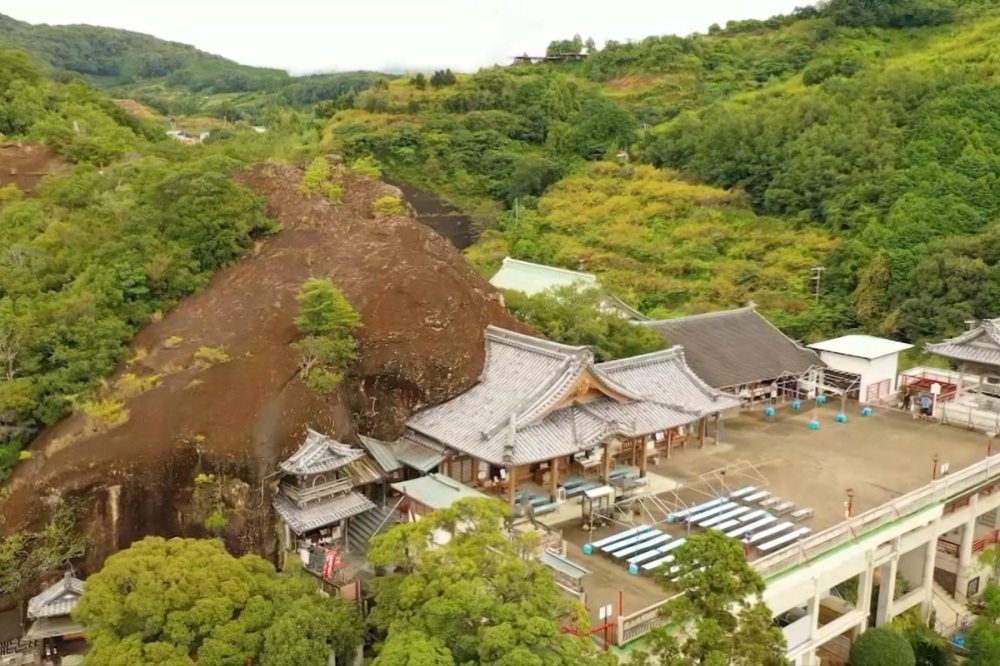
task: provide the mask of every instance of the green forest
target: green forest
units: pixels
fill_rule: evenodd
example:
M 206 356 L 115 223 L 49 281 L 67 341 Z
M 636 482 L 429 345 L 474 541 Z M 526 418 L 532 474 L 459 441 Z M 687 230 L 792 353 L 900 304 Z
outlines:
M 70 165 L 27 196 L 12 186 L 0 191 L 0 353 L 6 375 L 0 383 L 0 472 L 11 467 L 34 432 L 72 410 L 86 409 L 95 385 L 125 356 L 129 337 L 252 246 L 256 237 L 276 231 L 260 198 L 231 182 L 230 174 L 259 159 L 301 162 L 329 152 L 377 162 L 386 176 L 438 194 L 472 217 L 480 238 L 465 255 L 486 276 L 507 256 L 596 273 L 605 288 L 651 317 L 664 317 L 753 303 L 790 336 L 807 340 L 856 330 L 918 343 L 956 333 L 967 319 L 1000 315 L 1000 7 L 983 0 L 835 0 L 767 20 L 731 22 L 698 34 L 598 45 L 579 36 L 552 41 L 548 53 L 582 55 L 563 63 L 498 65 L 468 75 L 447 70 L 401 76 L 363 72 L 295 77 L 281 71 L 246 67 L 189 47 L 123 31 L 85 26 L 32 26 L 0 15 L 0 132 L 1 138 L 44 143 Z M 610 354 L 662 343 L 642 339 L 607 345 L 613 324 L 567 321 L 574 302 L 513 301 L 512 309 L 554 336 L 590 341 Z M 212 118 L 227 123 L 200 146 L 185 146 L 166 137 L 167 117 L 194 122 Z M 154 111 L 151 117 L 133 116 L 112 100 L 135 99 Z M 817 265 L 826 268 L 819 288 L 810 278 Z M 266 122 L 266 135 L 249 128 Z

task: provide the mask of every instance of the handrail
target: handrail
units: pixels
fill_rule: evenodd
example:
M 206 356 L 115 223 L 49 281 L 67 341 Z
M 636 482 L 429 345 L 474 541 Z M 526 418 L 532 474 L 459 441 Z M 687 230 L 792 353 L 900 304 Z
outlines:
M 945 501 L 949 498 L 980 485 L 993 476 L 1000 477 L 1000 454 L 997 454 L 899 497 L 892 501 L 868 511 L 798 542 L 796 546 L 752 562 L 752 566 L 766 579 L 770 578 L 808 562 L 831 549 L 858 538 L 879 527 L 928 507 Z M 656 617 L 660 608 L 670 600 L 666 599 L 618 619 L 621 626 L 618 638 L 623 643 L 637 639 L 662 622 Z
M 928 484 L 887 503 L 833 526 L 797 543 L 795 547 L 757 560 L 752 565 L 766 579 L 803 564 L 833 548 L 853 540 L 870 531 L 902 517 L 938 503 L 987 481 L 991 475 L 1000 476 L 1000 453 Z

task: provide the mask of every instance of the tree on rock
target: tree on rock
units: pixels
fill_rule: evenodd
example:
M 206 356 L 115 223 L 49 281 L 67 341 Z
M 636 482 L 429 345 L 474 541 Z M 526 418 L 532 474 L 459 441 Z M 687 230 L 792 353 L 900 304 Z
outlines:
M 591 641 L 563 632 L 563 625 L 586 628 L 590 623 L 583 606 L 562 596 L 549 570 L 531 555 L 538 546 L 537 534 L 510 538 L 505 530 L 507 507 L 495 499 L 465 499 L 446 509 L 434 511 L 416 522 L 400 525 L 373 539 L 367 556 L 374 566 L 393 570 L 372 580 L 375 603 L 368 620 L 385 636 L 372 666 L 450 666 L 454 664 L 476 664 L 482 666 L 587 666 L 617 663 L 606 654 L 597 653 Z
M 354 358 L 356 342 L 352 331 L 361 325 L 360 317 L 337 287 L 328 279 L 309 278 L 303 285 L 297 297 L 300 309 L 299 316 L 294 320 L 297 327 L 306 337 L 293 345 L 300 355 L 301 377 L 310 388 L 322 393 L 331 393 L 338 387 L 343 371 Z
M 723 666 L 786 666 L 784 634 L 773 624 L 771 611 L 761 599 L 765 586 L 764 581 L 746 560 L 741 542 L 713 529 L 690 537 L 675 553 L 675 561 L 659 572 L 668 591 L 679 593 L 664 605 L 665 624 L 648 635 L 649 650 L 634 655 L 631 663 L 640 666 L 655 663 L 665 666 L 692 666 L 704 664 Z M 670 566 L 680 567 L 678 572 L 668 574 Z
M 320 596 L 314 582 L 303 574 L 278 574 L 268 562 L 252 554 L 236 559 L 216 540 L 146 538 L 107 559 L 102 570 L 89 578 L 73 616 L 83 624 L 91 648 L 84 662 L 87 666 L 129 666 L 162 665 L 234 666 L 250 663 L 266 666 L 326 666 L 331 652 L 345 660 L 352 657 L 363 639 L 363 625 L 355 606 L 341 599 Z
M 915 666 L 916 662 L 913 650 L 910 644 L 902 634 L 888 627 L 868 629 L 852 646 L 850 657 L 850 666 Z

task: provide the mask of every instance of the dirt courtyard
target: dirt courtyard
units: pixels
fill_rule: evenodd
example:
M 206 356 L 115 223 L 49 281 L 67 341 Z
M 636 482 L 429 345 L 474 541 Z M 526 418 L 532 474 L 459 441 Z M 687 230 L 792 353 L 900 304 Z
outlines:
M 670 460 L 662 458 L 649 469 L 691 488 L 678 492 L 681 499 L 692 504 L 709 498 L 692 489 L 700 485 L 704 492 L 722 492 L 718 477 L 711 488 L 701 480 L 704 474 L 745 461 L 764 478 L 753 483 L 800 507 L 814 508 L 815 515 L 802 523 L 815 533 L 844 520 L 846 489 L 854 489 L 853 513 L 857 515 L 930 482 L 936 455 L 955 472 L 986 457 L 988 440 L 984 434 L 912 419 L 909 415 L 887 410 L 877 410 L 869 417 L 861 417 L 858 404 L 847 405 L 848 423 L 836 423 L 833 418 L 840 408 L 833 406 L 798 412 L 782 406 L 770 422 L 759 412 L 745 413 L 724 423 L 724 442 L 715 447 L 708 439 L 701 450 L 694 441 L 685 449 L 675 450 Z M 598 608 L 611 603 L 613 618 L 617 616 L 620 592 L 626 616 L 664 599 L 666 594 L 650 575 L 629 576 L 625 564 L 598 553 L 583 555 L 583 544 L 626 530 L 627 523 L 616 524 L 591 534 L 580 529 L 579 518 L 559 525 L 567 542 L 567 557 L 592 572 L 583 579 L 593 626 L 599 626 Z M 666 525 L 648 517 L 621 518 L 638 524 L 657 522 L 657 527 L 679 537 L 685 532 L 683 524 Z M 751 483 L 749 476 L 731 474 L 725 483 L 730 491 Z M 670 493 L 660 495 L 664 507 L 677 499 Z M 820 422 L 819 430 L 809 430 L 808 421 L 815 416 Z
M 717 446 L 707 443 L 702 450 L 695 444 L 674 453 L 670 460 L 662 459 L 653 468 L 656 472 L 687 485 L 694 485 L 703 474 L 745 459 L 766 479 L 769 492 L 802 507 L 814 508 L 815 515 L 803 524 L 817 532 L 844 520 L 848 488 L 854 489 L 853 514 L 857 515 L 929 483 L 933 473 L 935 455 L 954 472 L 985 458 L 987 454 L 987 437 L 983 434 L 934 423 L 915 420 L 909 415 L 886 409 L 876 409 L 870 417 L 862 417 L 857 403 L 849 403 L 846 412 L 849 422 L 841 424 L 834 421 L 839 405 L 795 412 L 789 407 L 780 407 L 772 421 L 767 421 L 760 410 L 724 422 L 724 443 Z M 815 416 L 820 423 L 819 430 L 809 430 L 808 421 Z M 742 482 L 728 482 L 728 486 L 743 486 Z

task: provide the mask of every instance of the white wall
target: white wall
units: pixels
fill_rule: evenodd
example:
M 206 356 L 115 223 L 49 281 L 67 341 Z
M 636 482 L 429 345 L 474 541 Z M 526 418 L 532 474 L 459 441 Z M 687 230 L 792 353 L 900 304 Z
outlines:
M 870 360 L 824 351 L 819 351 L 820 357 L 830 368 L 843 372 L 856 374 L 861 377 L 859 387 L 860 401 L 864 402 L 868 400 L 867 390 L 870 385 L 889 380 L 890 384 L 889 393 L 895 392 L 897 385 L 897 376 L 898 354 L 893 354 L 869 361 Z

